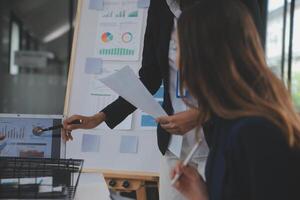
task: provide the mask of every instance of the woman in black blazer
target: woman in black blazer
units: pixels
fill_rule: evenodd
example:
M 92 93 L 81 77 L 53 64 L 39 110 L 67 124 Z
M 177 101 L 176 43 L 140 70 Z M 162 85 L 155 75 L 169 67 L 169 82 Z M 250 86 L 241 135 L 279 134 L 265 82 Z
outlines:
M 175 187 L 190 200 L 300 200 L 299 190 L 300 186 L 300 119 L 294 108 L 290 95 L 281 81 L 271 72 L 266 63 L 258 34 L 253 21 L 245 6 L 234 0 L 209 0 L 201 3 L 183 12 L 178 23 L 178 33 L 180 53 L 179 60 L 180 71 L 183 84 L 197 101 L 197 108 L 201 114 L 198 125 L 204 126 L 205 135 L 210 148 L 209 156 L 206 167 L 206 182 L 193 167 L 178 164 L 173 173 L 182 173 L 181 178 L 175 183 Z

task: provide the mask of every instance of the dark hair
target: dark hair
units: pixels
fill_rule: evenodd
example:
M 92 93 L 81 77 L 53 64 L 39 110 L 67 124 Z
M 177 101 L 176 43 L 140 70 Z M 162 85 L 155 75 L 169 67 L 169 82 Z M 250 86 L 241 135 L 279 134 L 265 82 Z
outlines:
M 268 67 L 266 63 L 264 53 L 256 27 L 248 9 L 239 1 L 231 0 L 204 0 L 196 5 L 185 10 L 178 21 L 178 32 L 180 52 L 179 62 L 180 74 L 182 80 L 181 91 L 185 86 L 198 103 L 197 107 L 200 111 L 199 122 L 204 123 L 209 117 L 213 115 L 228 119 L 233 119 L 241 117 L 252 116 L 264 117 L 279 127 L 286 136 L 290 145 L 294 146 L 299 144 L 300 121 L 292 103 L 290 95 L 280 79 L 275 76 Z

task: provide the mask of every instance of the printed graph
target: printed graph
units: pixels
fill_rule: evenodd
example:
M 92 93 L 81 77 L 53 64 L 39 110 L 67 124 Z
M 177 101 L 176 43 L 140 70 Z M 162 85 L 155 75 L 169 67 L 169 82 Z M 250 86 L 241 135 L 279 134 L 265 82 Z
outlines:
M 98 24 L 97 29 L 97 44 L 95 50 L 95 54 L 100 57 L 103 61 L 135 61 L 139 60 L 141 47 L 140 42 L 142 39 L 144 12 L 137 8 L 137 4 L 136 0 L 112 0 L 119 4 L 108 6 L 107 8 L 100 12 Z
M 138 17 L 138 11 L 132 11 L 134 12 L 130 12 L 128 15 L 128 17 Z
M 126 11 L 124 10 L 121 11 L 116 14 L 117 19 L 118 18 L 125 18 L 126 16 Z
M 102 42 L 106 43 L 112 41 L 113 40 L 113 36 L 110 32 L 106 32 L 102 34 L 101 37 Z
M 119 48 L 112 48 L 110 49 L 100 49 L 100 55 L 109 56 L 130 56 L 134 55 L 134 51 L 133 49 Z
M 132 41 L 133 39 L 133 34 L 129 32 L 125 32 L 127 33 L 123 33 L 122 37 L 122 41 L 125 43 L 128 43 Z
M 113 11 L 108 11 L 103 14 L 102 15 L 103 18 L 114 18 L 112 17 L 121 18 L 127 18 L 125 17 L 133 18 L 137 18 L 138 16 L 138 12 L 137 10 L 128 12 L 129 11 L 123 10 L 115 12 Z
M 10 128 L 7 126 L 5 126 L 0 129 L 1 133 L 1 134 L 5 136 L 5 138 L 10 139 L 23 139 L 25 136 L 25 127 L 17 128 Z
M 107 18 L 112 18 L 113 16 L 113 11 L 110 11 L 102 15 L 102 17 Z

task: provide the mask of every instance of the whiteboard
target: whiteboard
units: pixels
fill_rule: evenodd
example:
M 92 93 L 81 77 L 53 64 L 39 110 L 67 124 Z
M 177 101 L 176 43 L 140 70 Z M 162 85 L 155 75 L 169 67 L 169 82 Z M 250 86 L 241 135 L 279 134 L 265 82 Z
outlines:
M 99 78 L 110 74 L 120 69 L 125 66 L 129 66 L 137 73 L 141 65 L 141 60 L 142 48 L 147 16 L 147 8 L 138 8 L 138 0 L 79 0 L 73 44 L 64 115 L 69 116 L 76 114 L 91 116 L 98 112 L 106 105 L 113 101 L 117 96 L 98 81 Z M 66 144 L 66 157 L 70 158 L 85 159 L 84 168 L 87 170 L 92 169 L 140 172 L 158 173 L 161 154 L 158 149 L 156 131 L 153 127 L 147 127 L 149 120 L 145 123 L 146 127 L 140 127 L 142 112 L 138 110 L 134 114 L 129 116 L 123 123 L 114 130 L 110 130 L 106 125 L 102 125 L 92 130 L 81 130 L 73 131 L 74 140 Z M 143 116 L 143 119 L 147 119 L 147 116 Z M 121 6 L 116 7 L 117 3 Z

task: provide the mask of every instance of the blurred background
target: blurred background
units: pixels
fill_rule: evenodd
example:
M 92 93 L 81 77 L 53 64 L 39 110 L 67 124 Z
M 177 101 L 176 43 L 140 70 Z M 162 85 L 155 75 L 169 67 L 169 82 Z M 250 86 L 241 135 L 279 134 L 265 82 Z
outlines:
M 0 0 L 0 113 L 46 114 L 62 114 L 63 110 L 73 32 L 74 18 L 76 14 L 77 0 Z M 261 10 L 262 22 L 264 25 L 264 33 L 265 37 L 263 42 L 266 50 L 266 56 L 268 63 L 271 68 L 285 83 L 290 90 L 297 108 L 300 109 L 300 0 L 258 0 Z
M 290 89 L 294 102 L 294 103 L 298 110 L 300 110 L 300 0 L 269 0 L 267 3 L 267 7 L 266 40 L 266 56 L 268 64 L 275 73 L 285 82 L 286 86 Z
M 0 113 L 46 114 L 63 114 L 63 109 L 68 70 L 72 39 L 74 19 L 77 1 L 72 0 L 0 0 L 0 96 Z

